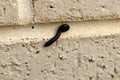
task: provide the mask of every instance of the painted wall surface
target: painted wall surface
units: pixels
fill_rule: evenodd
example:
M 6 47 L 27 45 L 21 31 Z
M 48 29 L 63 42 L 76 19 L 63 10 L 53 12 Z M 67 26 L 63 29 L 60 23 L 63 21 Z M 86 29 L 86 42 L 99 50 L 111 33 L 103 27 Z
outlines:
M 120 1 L 118 0 L 60 0 L 0 0 L 0 80 L 120 80 L 120 22 L 120 18 L 119 20 L 120 14 Z M 43 46 L 48 40 L 54 36 L 59 26 L 64 23 L 70 24 L 70 30 L 62 34 L 58 40 L 54 43 L 48 47 Z

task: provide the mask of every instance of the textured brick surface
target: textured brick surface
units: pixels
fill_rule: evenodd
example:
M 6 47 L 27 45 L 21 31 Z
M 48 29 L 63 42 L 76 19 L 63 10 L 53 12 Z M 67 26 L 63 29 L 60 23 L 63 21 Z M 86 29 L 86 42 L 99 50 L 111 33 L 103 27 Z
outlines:
M 26 43 L 20 43 L 9 45 L 4 46 L 0 45 L 0 80 L 119 80 L 120 78 L 120 52 L 120 36 L 105 36 L 107 37 L 90 38 L 82 39 L 78 38 L 62 39 L 58 40 L 58 42 L 47 48 L 45 48 L 42 46 L 45 41 L 43 40 L 39 42 L 35 43 L 36 42 Z
M 17 1 L 15 0 L 0 0 L 0 25 L 10 25 L 17 24 L 18 16 L 18 10 Z
M 108 19 L 119 18 L 120 16 L 120 9 L 119 11 L 120 5 L 120 1 L 118 0 L 34 0 L 35 17 L 35 22 L 37 23 L 42 22 L 40 23 L 45 22 L 45 23 L 48 22 L 55 22 L 72 21 L 76 21 L 87 20 L 91 20 Z
M 120 18 L 120 9 L 119 11 L 120 4 L 120 0 L 0 0 L 0 80 L 120 80 L 120 34 L 120 20 L 114 18 Z M 61 24 L 66 22 L 70 24 L 70 30 L 62 35 L 55 43 L 48 47 L 43 47 L 44 43 L 54 35 L 57 29 Z M 100 19 L 115 19 L 115 20 L 93 21 L 74 22 L 74 21 L 91 20 L 98 20 Z M 55 22 L 48 24 L 42 24 L 44 23 L 48 23 L 50 22 Z M 60 21 L 62 23 L 56 23 Z M 68 22 L 67 21 L 72 21 Z
M 12 26 L 0 27 L 0 80 L 119 80 L 120 78 L 120 64 L 119 66 L 120 60 L 120 35 L 116 35 L 116 34 L 120 34 L 120 29 L 119 24 L 120 26 L 120 20 L 110 20 L 106 21 L 95 21 L 67 23 L 70 25 L 70 30 L 67 32 L 62 34 L 59 39 L 55 43 L 48 47 L 43 47 L 43 46 L 48 40 L 49 39 L 55 35 L 57 28 L 61 25 L 60 23 L 48 24 L 43 24 L 28 26 Z M 94 36 L 102 36 L 100 37 L 92 37 Z M 105 35 L 109 35 L 110 36 L 105 36 Z M 104 36 L 106 37 L 101 37 Z M 91 37 L 93 38 L 88 38 Z
M 120 12 L 119 8 L 120 6 L 120 1 L 118 0 L 99 0 L 101 1 L 95 0 L 60 0 L 21 0 L 1 0 L 0 3 L 0 25 L 12 25 L 16 24 L 19 25 L 32 24 L 37 23 L 35 24 L 41 23 L 58 22 L 76 21 L 89 20 L 95 20 L 108 19 L 112 19 L 119 18 L 120 16 Z

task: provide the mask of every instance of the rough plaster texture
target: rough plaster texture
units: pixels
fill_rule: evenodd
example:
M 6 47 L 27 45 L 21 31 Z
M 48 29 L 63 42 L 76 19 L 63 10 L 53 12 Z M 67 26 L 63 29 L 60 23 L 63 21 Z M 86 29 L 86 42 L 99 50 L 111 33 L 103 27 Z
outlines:
M 49 47 L 45 48 L 44 49 L 43 44 L 46 40 L 42 40 L 39 42 L 22 43 L 18 43 L 10 45 L 0 45 L 0 80 L 120 80 L 120 37 L 119 35 L 117 36 L 110 36 L 91 38 L 81 38 L 59 39 L 56 43 Z
M 18 10 L 17 1 L 15 0 L 0 0 L 0 25 L 10 25 L 17 24 L 18 16 Z
M 120 19 L 115 19 L 120 17 L 120 9 L 119 11 L 120 4 L 120 0 L 0 0 L 0 80 L 120 80 L 120 23 Z M 68 23 L 71 27 L 68 32 L 62 34 L 58 41 L 57 41 L 52 45 L 48 47 L 43 47 L 44 43 L 49 39 L 55 35 L 57 28 L 63 23 Z M 101 19 L 113 19 L 115 20 L 110 20 L 96 21 Z M 93 21 L 82 21 L 83 20 L 95 20 Z M 48 24 L 42 24 L 46 22 Z M 53 22 L 55 23 L 48 23 Z M 82 22 L 76 22 L 80 21 Z
M 59 22 L 79 21 L 88 20 L 96 20 L 111 19 L 120 18 L 120 11 L 119 9 L 120 5 L 120 1 L 118 0 L 83 0 L 1 0 L 0 3 L 0 25 L 21 25 L 32 24 L 36 23 L 37 24 L 42 23 Z
M 71 27 L 69 31 L 65 33 L 62 34 L 58 41 L 57 41 L 52 45 L 48 47 L 43 47 L 44 43 L 49 39 L 54 36 L 56 30 L 61 23 L 57 23 L 43 24 L 27 26 L 16 26 L 0 27 L 0 76 L 0 80 L 119 80 L 120 78 L 120 64 L 119 66 L 120 60 L 120 29 L 119 24 L 120 26 L 120 20 L 110 20 L 106 21 L 98 21 L 74 22 L 68 23 Z
M 35 15 L 35 19 L 34 19 L 36 23 L 42 22 L 40 23 L 46 22 L 44 23 L 49 22 L 55 22 L 59 21 L 57 22 L 68 21 L 76 21 L 89 20 L 93 20 L 108 19 L 119 18 L 120 16 L 120 0 L 34 0 L 34 6 L 35 12 L 34 10 Z

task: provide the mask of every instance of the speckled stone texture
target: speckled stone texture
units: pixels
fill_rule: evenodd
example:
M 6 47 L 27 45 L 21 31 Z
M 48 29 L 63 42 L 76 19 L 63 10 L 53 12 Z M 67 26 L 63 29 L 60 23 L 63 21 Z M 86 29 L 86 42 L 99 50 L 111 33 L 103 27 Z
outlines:
M 90 20 L 94 20 L 109 19 L 120 18 L 120 0 L 34 0 L 34 11 L 35 15 L 34 19 L 36 23 L 40 23 L 55 22 L 72 21 L 77 21 Z
M 36 43 L 35 42 L 25 43 L 18 43 L 10 45 L 1 45 L 0 48 L 0 80 L 119 80 L 120 78 L 120 37 L 119 35 L 117 36 L 110 36 L 91 38 L 76 38 L 64 39 L 60 39 L 50 47 L 44 48 L 43 45 L 46 41 L 44 40 L 41 41 Z
M 0 80 L 120 80 L 120 23 L 120 19 L 115 19 L 120 17 L 120 0 L 0 0 Z M 55 43 L 48 47 L 42 47 L 51 37 L 53 37 L 59 26 L 64 23 L 68 23 L 70 26 L 70 30 L 60 37 Z M 105 20 L 109 18 L 111 20 Z
M 17 0 L 0 0 L 0 25 L 13 25 L 17 24 L 18 20 L 17 22 L 18 18 L 18 11 Z
M 93 20 L 98 20 L 113 19 L 120 18 L 120 1 L 118 0 L 1 0 L 0 3 L 0 25 L 6 25 L 4 26 L 11 25 L 19 25 L 36 24 L 42 23 L 59 22 L 63 22 L 76 21 Z

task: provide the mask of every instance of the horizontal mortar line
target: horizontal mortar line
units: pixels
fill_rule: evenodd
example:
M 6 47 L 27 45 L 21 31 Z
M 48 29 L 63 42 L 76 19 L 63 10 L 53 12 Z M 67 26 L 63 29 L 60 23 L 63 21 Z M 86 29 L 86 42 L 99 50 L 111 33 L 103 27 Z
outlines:
M 120 20 L 120 18 L 115 18 L 111 19 L 105 19 L 91 20 L 84 20 L 80 21 L 76 20 L 77 21 L 73 20 L 75 21 L 63 21 L 65 22 L 61 21 L 49 22 L 33 22 L 35 21 L 30 22 L 26 22 L 26 24 L 24 21 L 20 20 L 23 22 L 24 22 L 24 23 L 19 22 L 15 24 L 0 24 L 0 27 L 6 27 L 10 26 L 8 27 L 13 26 L 17 26 L 15 27 L 22 26 L 26 26 L 24 27 L 28 26 L 37 25 L 44 24 L 48 24 L 61 23 L 69 23 L 73 22 L 71 23 L 78 22 L 84 22 L 88 21 L 86 22 L 91 21 L 107 21 Z M 25 20 L 25 19 L 24 18 L 24 20 Z
M 33 25 L 33 27 L 31 26 L 12 26 L 0 27 L 0 44 L 6 43 L 4 44 L 10 44 L 20 42 L 27 42 L 27 43 L 31 41 L 40 41 L 44 39 L 46 40 L 52 38 L 55 34 L 58 28 L 62 23 L 51 23 L 47 24 L 41 24 Z M 120 34 L 120 20 L 107 20 L 105 21 L 91 21 L 75 22 L 68 22 L 66 23 L 70 25 L 70 30 L 66 32 L 61 35 L 60 39 L 73 38 L 78 38 L 76 37 L 85 38 L 101 36 L 108 36 L 113 35 Z

